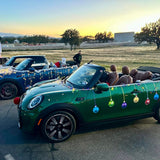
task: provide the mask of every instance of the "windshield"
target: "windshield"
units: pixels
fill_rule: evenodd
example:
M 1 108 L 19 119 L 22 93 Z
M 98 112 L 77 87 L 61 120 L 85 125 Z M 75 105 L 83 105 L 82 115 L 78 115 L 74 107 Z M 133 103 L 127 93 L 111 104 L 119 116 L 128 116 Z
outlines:
M 67 79 L 66 84 L 73 88 L 87 88 L 91 87 L 91 85 L 93 81 L 94 78 L 94 83 L 95 81 L 99 76 L 95 76 L 99 73 L 99 71 L 98 73 L 99 69 L 95 67 L 91 67 L 86 65 L 85 67 L 85 65 L 81 67 L 76 71 Z M 94 77 L 98 77 L 96 78 Z
M 17 65 L 15 69 L 18 70 L 28 70 L 31 66 L 32 62 L 33 64 L 33 59 L 29 58 L 31 59 L 26 59 L 19 64 Z

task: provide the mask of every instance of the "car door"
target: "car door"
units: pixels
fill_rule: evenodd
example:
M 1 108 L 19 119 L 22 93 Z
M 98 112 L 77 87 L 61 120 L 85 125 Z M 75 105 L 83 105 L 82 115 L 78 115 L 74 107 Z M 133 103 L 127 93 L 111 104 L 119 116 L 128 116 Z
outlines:
M 52 79 L 53 75 L 52 77 L 52 70 L 50 69 L 42 69 L 38 71 L 39 79 L 39 81 Z
M 45 80 L 54 79 L 58 77 L 63 77 L 68 75 L 72 72 L 67 68 L 63 67 L 64 68 L 51 68 L 43 69 L 39 70 L 40 81 Z
M 22 72 L 22 76 L 24 83 L 25 86 L 28 87 L 26 86 L 31 86 L 36 83 L 40 81 L 41 77 L 40 72 L 34 71 L 33 71 L 26 70 Z
M 132 115 L 137 114 L 144 114 L 153 113 L 155 107 L 158 105 L 159 101 L 159 92 L 158 90 L 159 82 L 149 81 L 145 80 L 147 81 L 143 81 L 140 83 L 135 83 L 131 85 L 134 86 L 134 90 L 131 92 L 134 100 L 130 101 L 130 106 L 131 106 L 129 111 L 131 111 L 128 113 Z
M 87 121 L 95 121 L 111 119 L 119 118 L 127 116 L 134 116 L 140 114 L 146 114 L 152 112 L 154 104 L 156 103 L 153 99 L 154 95 L 150 93 L 154 91 L 154 87 L 153 83 L 142 83 L 140 84 L 132 84 L 124 85 L 110 86 L 108 90 L 108 91 L 97 92 L 97 93 L 93 90 L 88 91 L 87 98 L 87 104 L 88 108 L 86 108 L 86 113 L 88 114 L 89 120 Z M 149 102 L 150 99 L 150 104 Z

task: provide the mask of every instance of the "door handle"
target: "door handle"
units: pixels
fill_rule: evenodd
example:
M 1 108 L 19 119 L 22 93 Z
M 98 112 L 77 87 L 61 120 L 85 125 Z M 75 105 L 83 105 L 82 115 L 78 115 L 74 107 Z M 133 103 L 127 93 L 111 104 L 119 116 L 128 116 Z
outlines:
M 136 89 L 134 89 L 131 93 L 131 94 L 136 95 L 141 92 L 142 91 L 140 91 Z

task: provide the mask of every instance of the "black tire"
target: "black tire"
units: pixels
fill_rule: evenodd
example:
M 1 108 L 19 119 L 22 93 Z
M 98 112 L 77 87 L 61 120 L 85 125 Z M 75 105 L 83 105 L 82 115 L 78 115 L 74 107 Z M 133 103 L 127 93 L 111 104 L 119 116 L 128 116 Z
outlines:
M 153 117 L 157 120 L 158 123 L 160 123 L 160 107 L 157 107 L 155 111 L 155 113 Z
M 4 100 L 12 99 L 12 98 L 16 97 L 17 93 L 18 93 L 18 89 L 16 85 L 10 82 L 7 82 L 0 85 L 0 98 Z
M 56 111 L 47 116 L 42 123 L 41 128 L 43 135 L 51 142 L 57 142 L 55 143 L 61 142 L 66 140 L 75 132 L 76 128 L 76 121 L 74 117 L 69 113 L 64 111 Z

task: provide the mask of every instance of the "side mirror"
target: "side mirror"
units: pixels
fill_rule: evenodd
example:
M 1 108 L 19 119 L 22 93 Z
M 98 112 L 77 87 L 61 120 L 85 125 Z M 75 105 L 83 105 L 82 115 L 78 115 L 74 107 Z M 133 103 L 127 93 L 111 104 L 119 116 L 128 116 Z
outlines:
M 108 91 L 109 89 L 109 88 L 108 84 L 104 83 L 100 83 L 99 85 L 98 83 L 95 89 L 95 92 L 100 93 L 103 91 Z
M 32 67 L 30 67 L 29 70 L 29 72 L 35 72 L 35 69 Z

